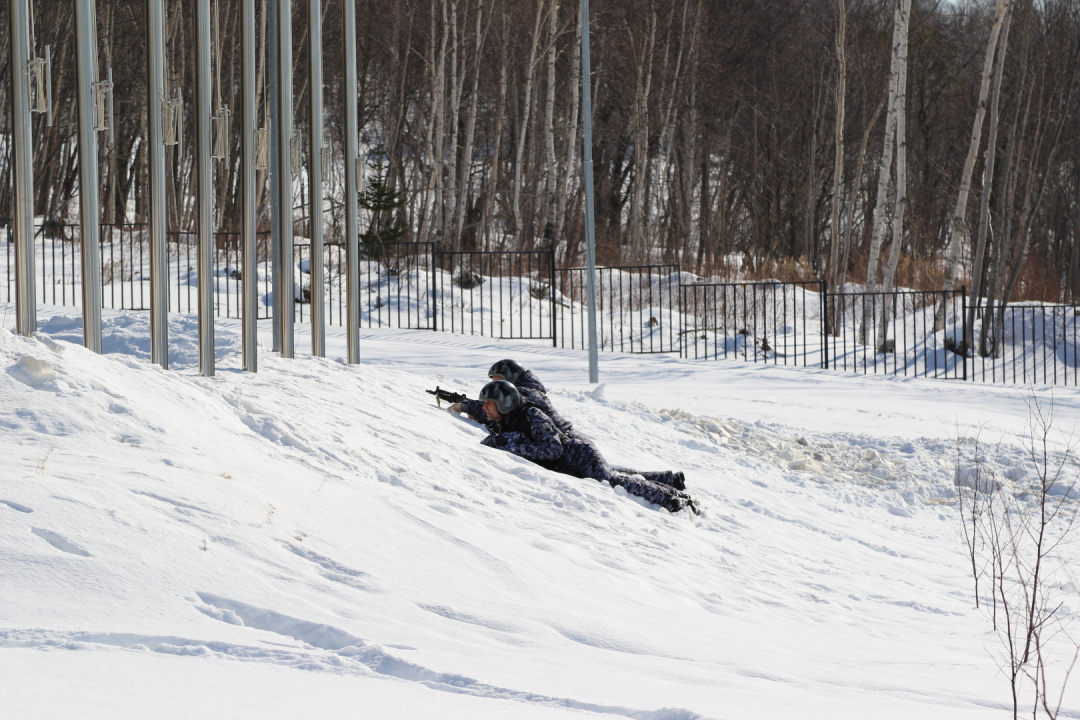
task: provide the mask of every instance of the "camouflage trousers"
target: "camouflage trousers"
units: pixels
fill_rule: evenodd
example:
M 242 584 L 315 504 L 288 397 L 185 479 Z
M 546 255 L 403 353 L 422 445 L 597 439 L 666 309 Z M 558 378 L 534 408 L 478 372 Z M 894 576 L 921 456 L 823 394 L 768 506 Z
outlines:
M 666 470 L 664 471 L 639 471 L 619 466 L 613 466 L 612 470 L 622 473 L 632 475 L 639 475 L 647 480 L 669 486 L 674 486 L 675 482 L 675 471 Z
M 654 504 L 661 505 L 678 493 L 672 485 L 619 469 L 613 469 L 589 440 L 582 440 L 579 435 L 568 448 L 563 458 L 561 472 L 580 478 L 591 478 L 609 483 L 612 487 L 621 486 L 630 494 L 640 497 Z M 650 473 L 650 475 L 663 475 L 663 473 Z

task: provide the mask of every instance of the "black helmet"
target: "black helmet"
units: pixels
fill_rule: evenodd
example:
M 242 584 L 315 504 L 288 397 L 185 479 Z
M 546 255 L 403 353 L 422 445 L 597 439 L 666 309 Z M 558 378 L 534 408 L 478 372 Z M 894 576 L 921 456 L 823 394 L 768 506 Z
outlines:
M 527 371 L 512 359 L 505 359 L 497 362 L 490 368 L 488 373 L 489 379 L 495 375 L 500 375 L 504 380 L 515 384 L 521 376 Z
M 485 385 L 478 396 L 481 401 L 490 400 L 494 402 L 500 415 L 507 415 L 522 404 L 522 399 L 516 387 L 512 384 L 504 380 L 496 380 Z

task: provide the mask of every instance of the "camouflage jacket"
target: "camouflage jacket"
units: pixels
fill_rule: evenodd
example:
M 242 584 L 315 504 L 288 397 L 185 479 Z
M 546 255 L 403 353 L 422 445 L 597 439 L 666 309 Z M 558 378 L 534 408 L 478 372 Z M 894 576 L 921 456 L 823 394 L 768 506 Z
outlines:
M 483 445 L 512 453 L 549 469 L 559 471 L 570 439 L 557 429 L 551 419 L 538 407 L 525 403 L 497 422 L 490 422 L 486 425 L 491 433 L 482 441 Z
M 557 429 L 566 434 L 572 436 L 576 435 L 573 425 L 556 410 L 548 398 L 544 386 L 531 371 L 526 371 L 515 384 L 524 402 L 536 406 L 553 422 Z M 483 402 L 476 400 L 466 400 L 461 403 L 462 411 L 483 424 L 487 424 L 488 420 L 483 408 Z

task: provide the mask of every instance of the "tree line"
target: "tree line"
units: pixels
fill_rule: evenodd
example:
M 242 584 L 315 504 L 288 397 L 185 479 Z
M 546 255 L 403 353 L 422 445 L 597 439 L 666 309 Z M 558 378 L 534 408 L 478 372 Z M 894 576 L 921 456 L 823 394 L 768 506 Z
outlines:
M 724 0 L 593 0 L 590 8 L 597 261 L 606 264 L 680 263 L 684 270 L 724 278 L 827 278 L 830 284 L 933 289 L 962 284 L 1010 300 L 1080 301 L 1080 101 L 1075 90 L 1080 52 L 1080 8 L 1071 0 Z M 580 5 L 570 0 L 357 0 L 359 95 L 344 98 L 341 0 L 323 0 L 325 129 L 333 157 L 324 214 L 329 242 L 342 241 L 344 101 L 356 101 L 365 155 L 364 237 L 430 242 L 453 250 L 555 248 L 562 266 L 584 264 Z M 147 208 L 145 3 L 134 0 L 97 0 L 99 67 L 114 69 L 115 141 L 100 148 L 103 222 L 143 222 Z M 34 115 L 35 213 L 53 222 L 74 222 L 78 193 L 72 2 L 35 0 L 34 45 L 53 47 L 54 123 Z M 192 2 L 166 0 L 167 86 L 183 95 L 184 144 L 168 148 L 168 226 L 175 231 L 193 227 L 194 47 Z M 234 109 L 240 108 L 239 1 L 215 0 L 215 94 Z M 0 215 L 10 206 L 10 52 L 6 4 L 0 8 L 0 143 Z M 233 123 L 229 160 L 215 162 L 216 225 L 224 231 L 238 228 L 239 123 Z M 307 7 L 293 2 L 295 121 L 299 135 L 308 136 Z M 266 0 L 258 0 L 260 127 L 267 102 Z M 301 176 L 294 199 L 297 235 L 306 235 L 305 182 Z M 267 188 L 262 183 L 261 226 L 269 228 Z

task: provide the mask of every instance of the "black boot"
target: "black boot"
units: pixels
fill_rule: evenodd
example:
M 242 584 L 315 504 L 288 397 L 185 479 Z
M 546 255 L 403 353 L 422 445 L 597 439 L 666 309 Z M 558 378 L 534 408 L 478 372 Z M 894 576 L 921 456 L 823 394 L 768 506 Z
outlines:
M 695 515 L 700 515 L 701 511 L 697 500 L 691 496 L 681 492 L 677 492 L 665 501 L 663 507 L 673 514 L 685 508 L 689 508 Z
M 673 473 L 671 485 L 676 489 L 680 491 L 684 491 L 686 487 L 685 480 L 685 476 L 683 472 L 680 471 Z
M 664 502 L 663 507 L 673 514 L 678 512 L 687 506 L 687 497 L 681 493 L 675 493 Z

